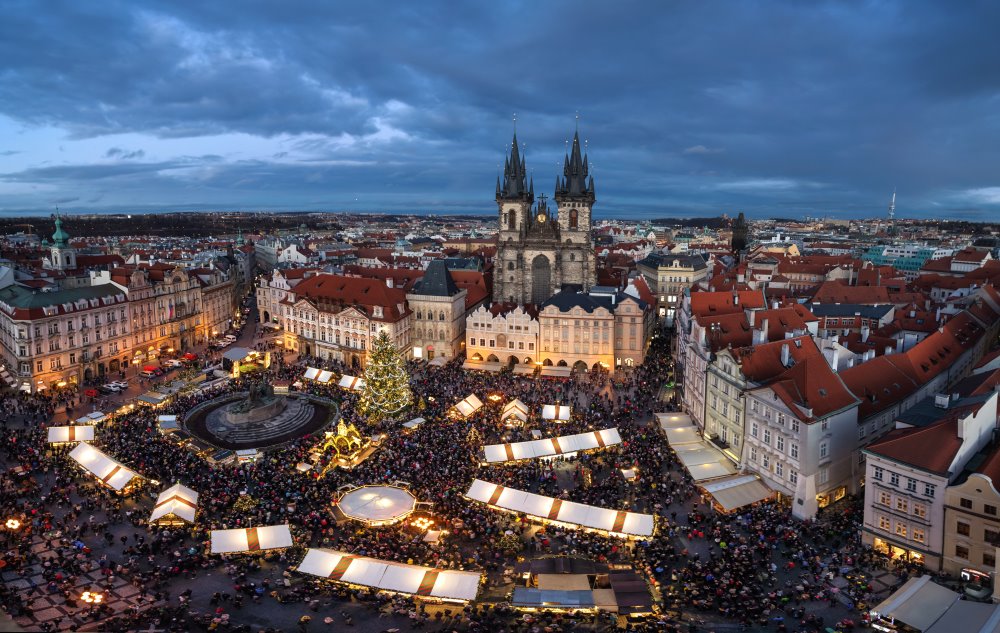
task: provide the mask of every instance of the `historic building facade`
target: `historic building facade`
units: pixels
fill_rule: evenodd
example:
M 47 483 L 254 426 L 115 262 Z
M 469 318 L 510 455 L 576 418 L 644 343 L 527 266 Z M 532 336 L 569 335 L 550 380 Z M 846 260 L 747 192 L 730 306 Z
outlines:
M 587 292 L 595 283 L 596 269 L 591 231 L 591 214 L 595 199 L 593 178 L 589 174 L 586 156 L 582 156 L 578 133 L 574 137 L 571 154 L 565 158 L 563 177 L 557 177 L 555 191 L 556 210 L 553 215 L 543 194 L 535 205 L 534 184 L 528 179 L 525 161 L 519 150 L 515 133 L 510 154 L 506 159 L 503 178 L 497 180 L 496 197 L 499 214 L 499 229 L 494 278 L 494 300 L 500 302 L 540 305 L 569 284 Z

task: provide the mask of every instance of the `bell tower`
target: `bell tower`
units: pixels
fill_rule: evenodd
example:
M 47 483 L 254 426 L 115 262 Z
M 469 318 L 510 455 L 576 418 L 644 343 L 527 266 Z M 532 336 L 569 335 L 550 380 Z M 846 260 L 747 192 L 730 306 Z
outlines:
M 563 175 L 556 178 L 555 197 L 558 208 L 558 223 L 561 235 L 561 249 L 565 251 L 562 261 L 565 270 L 564 281 L 581 285 L 584 290 L 589 290 L 596 282 L 596 269 L 591 234 L 592 209 L 595 201 L 594 180 L 589 171 L 589 162 L 586 154 L 582 153 L 578 130 L 574 134 L 570 152 L 564 159 Z
M 75 257 L 76 255 L 75 250 L 69 244 L 69 234 L 63 229 L 61 217 L 56 213 L 55 220 L 55 231 L 52 236 L 52 245 L 50 249 L 50 263 L 52 268 L 58 270 L 74 270 L 77 266 Z
M 498 302 L 518 301 L 522 295 L 523 275 L 523 254 L 521 248 L 525 233 L 532 222 L 532 208 L 534 201 L 533 180 L 528 180 L 525 160 L 520 151 L 515 130 L 509 154 L 506 156 L 502 181 L 498 175 L 496 187 L 499 226 L 497 252 L 495 260 L 494 286 L 493 299 Z

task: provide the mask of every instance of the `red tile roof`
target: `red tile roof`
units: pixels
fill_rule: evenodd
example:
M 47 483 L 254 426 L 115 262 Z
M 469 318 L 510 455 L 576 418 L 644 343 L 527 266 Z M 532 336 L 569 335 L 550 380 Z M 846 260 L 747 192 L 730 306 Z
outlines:
M 692 315 L 702 315 L 707 316 L 738 313 L 745 309 L 760 308 L 766 307 L 766 301 L 761 291 L 715 292 L 701 292 L 691 292 L 690 303 Z
M 824 358 L 809 356 L 796 363 L 767 386 L 771 389 L 798 418 L 806 422 L 816 421 L 857 405 L 859 401 L 846 387 Z
M 353 306 L 363 310 L 370 318 L 381 321 L 396 322 L 410 312 L 406 307 L 405 290 L 398 288 L 388 288 L 383 281 L 365 278 L 349 277 L 324 273 L 315 275 L 299 283 L 292 291 L 296 298 L 305 298 L 324 311 L 338 311 Z M 374 317 L 374 307 L 382 307 L 384 316 L 380 318 Z
M 826 304 L 835 303 L 849 304 L 878 305 L 893 303 L 886 288 L 882 286 L 849 286 L 837 281 L 830 281 L 822 283 L 813 296 L 813 302 Z
M 925 427 L 898 429 L 891 431 L 882 438 L 869 445 L 866 450 L 877 455 L 936 474 L 947 475 L 954 459 L 962 445 L 963 441 L 958 436 L 958 420 L 961 415 L 960 411 L 948 411 L 943 419 Z

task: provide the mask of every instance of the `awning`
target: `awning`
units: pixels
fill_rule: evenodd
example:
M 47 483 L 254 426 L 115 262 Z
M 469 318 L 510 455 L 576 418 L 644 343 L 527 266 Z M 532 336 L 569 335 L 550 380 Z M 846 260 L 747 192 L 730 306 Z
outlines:
M 198 493 L 182 484 L 177 483 L 159 494 L 149 520 L 153 523 L 171 518 L 175 518 L 190 523 L 194 523 L 197 509 Z
M 933 582 L 930 576 L 925 575 L 918 578 L 911 578 L 898 590 L 871 611 L 884 619 L 896 620 L 919 631 L 925 631 L 943 616 L 947 610 L 961 598 L 959 594 Z
M 477 370 L 495 372 L 499 372 L 503 366 L 501 362 L 480 361 L 466 360 L 463 364 L 463 369 L 470 370 Z
M 103 484 L 118 492 L 122 491 L 138 475 L 103 452 L 88 443 L 80 443 L 68 455 Z
M 661 429 L 666 430 L 672 428 L 682 428 L 690 426 L 694 426 L 692 421 L 690 415 L 680 412 L 667 412 L 665 413 L 656 413 L 655 415 L 660 425 Z
M 654 531 L 654 517 L 650 515 L 609 509 L 556 499 L 475 479 L 466 493 L 467 498 L 501 509 L 529 515 L 541 521 L 554 521 L 576 527 L 588 528 L 633 537 L 650 537 Z
M 89 442 L 94 440 L 95 434 L 95 428 L 90 425 L 81 425 L 79 426 L 57 426 L 49 427 L 47 431 L 47 442 L 54 443 Z
M 264 550 L 290 547 L 293 543 L 288 524 L 242 529 L 214 530 L 210 532 L 211 548 L 211 554 L 254 552 Z
M 621 440 L 617 427 L 604 430 L 551 438 L 520 442 L 490 445 L 484 446 L 485 461 L 489 463 L 496 463 L 569 454 L 583 450 L 591 450 L 619 444 Z
M 572 371 L 570 367 L 554 366 L 543 366 L 541 369 L 541 376 L 546 377 L 556 377 L 565 378 L 570 376 Z
M 307 367 L 305 372 L 303 378 L 310 380 L 315 380 L 319 374 L 320 370 L 317 368 L 311 367 Z
M 767 499 L 772 496 L 772 492 L 763 484 L 759 478 L 753 475 L 746 475 L 729 478 L 704 484 L 702 488 L 712 496 L 725 512 L 730 512 L 751 504 Z
M 465 601 L 474 600 L 477 596 L 482 575 L 476 572 L 454 571 L 399 563 L 366 557 L 328 549 L 309 548 L 304 558 L 297 568 L 298 572 L 336 581 L 415 596 Z
M 95 411 L 88 414 L 87 417 L 91 422 L 93 424 L 98 423 L 106 419 L 107 416 L 102 412 L 99 411 Z
M 557 590 L 546 590 L 528 587 L 515 587 L 511 600 L 511 605 L 519 607 L 581 609 L 589 609 L 594 607 L 594 592 L 588 589 L 571 591 Z
M 183 359 L 191 361 L 196 360 L 197 360 L 198 356 L 194 353 L 188 352 L 183 355 Z
M 736 474 L 736 471 L 731 461 L 711 445 L 702 441 L 671 446 L 677 455 L 678 459 L 696 483 Z
M 532 375 L 535 371 L 536 365 L 518 364 L 513 367 L 513 373 L 517 375 Z
M 250 349 L 242 347 L 232 347 L 223 354 L 223 358 L 232 362 L 238 362 L 243 360 L 251 353 Z
M 155 391 L 151 391 L 141 395 L 137 399 L 145 404 L 158 405 L 164 402 L 169 397 L 166 395 Z
M 448 361 L 448 359 L 442 356 L 437 356 L 428 363 L 431 366 L 441 366 L 445 365 Z

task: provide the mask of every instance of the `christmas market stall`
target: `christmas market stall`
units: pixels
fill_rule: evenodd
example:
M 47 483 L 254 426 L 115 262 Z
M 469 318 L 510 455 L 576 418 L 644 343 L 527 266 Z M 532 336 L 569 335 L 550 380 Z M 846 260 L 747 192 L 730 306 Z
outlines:
M 580 451 L 590 451 L 620 444 L 621 438 L 617 428 L 558 437 L 513 443 L 496 444 L 484 446 L 484 463 L 490 464 L 540 458 L 547 458 L 559 456 L 571 456 Z
M 484 503 L 493 508 L 526 515 L 539 522 L 560 525 L 575 529 L 581 529 L 626 538 L 646 538 L 653 535 L 655 525 L 653 515 L 607 509 L 543 496 L 475 479 L 465 494 L 466 498 Z
M 557 405 L 543 405 L 542 412 L 542 416 L 543 420 L 548 420 L 562 423 L 570 420 L 571 412 L 571 407 L 569 406 L 555 404 Z
M 197 510 L 198 493 L 182 484 L 178 483 L 160 493 L 154 506 L 149 520 L 150 524 L 161 526 L 168 526 L 194 524 Z
M 338 386 L 351 391 L 359 391 L 364 388 L 365 382 L 363 378 L 361 378 L 345 374 L 341 376 Z
M 79 442 L 89 442 L 94 440 L 95 436 L 95 426 L 89 425 L 61 426 L 53 426 L 48 428 L 47 435 L 48 443 L 58 445 Z
M 348 518 L 359 521 L 370 527 L 385 526 L 395 524 L 403 520 L 413 512 L 416 506 L 416 499 L 409 491 L 399 485 L 389 485 L 379 486 L 370 485 L 354 488 L 345 493 L 336 501 L 341 512 Z
M 459 416 L 463 418 L 468 418 L 481 408 L 483 407 L 482 401 L 474 394 L 470 394 L 470 395 L 455 405 L 454 406 L 451 411 Z
M 510 426 L 524 423 L 528 420 L 529 411 L 528 407 L 519 399 L 515 399 L 503 406 L 500 417 L 500 421 Z
M 464 603 L 475 599 L 484 575 L 478 572 L 445 570 L 380 560 L 328 549 L 310 548 L 297 568 L 298 572 L 354 586 L 372 588 L 422 598 L 432 598 L 444 601 Z
M 118 493 L 126 493 L 140 478 L 135 472 L 116 461 L 106 454 L 88 443 L 79 443 L 68 455 L 88 472 L 98 479 L 101 483 Z
M 273 549 L 282 549 L 292 546 L 293 542 L 288 524 L 269 526 L 220 530 L 210 531 L 211 554 L 249 553 Z

